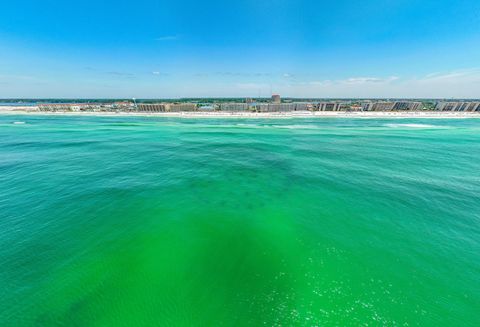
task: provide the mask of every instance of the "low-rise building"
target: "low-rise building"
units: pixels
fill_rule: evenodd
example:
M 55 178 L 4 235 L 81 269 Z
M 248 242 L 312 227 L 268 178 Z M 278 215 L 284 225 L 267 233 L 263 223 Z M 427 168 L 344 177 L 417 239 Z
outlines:
M 134 106 L 132 102 L 125 101 L 121 101 L 119 102 L 114 102 L 110 107 L 111 109 L 121 111 L 126 110 L 130 110 L 134 108 Z
M 193 103 L 170 103 L 166 104 L 166 111 L 169 112 L 173 112 L 192 111 L 196 111 L 197 109 L 197 105 Z
M 80 103 L 49 103 L 47 104 L 39 104 L 38 107 L 39 111 L 60 112 L 69 112 L 90 111 L 98 111 L 102 108 L 102 104 Z

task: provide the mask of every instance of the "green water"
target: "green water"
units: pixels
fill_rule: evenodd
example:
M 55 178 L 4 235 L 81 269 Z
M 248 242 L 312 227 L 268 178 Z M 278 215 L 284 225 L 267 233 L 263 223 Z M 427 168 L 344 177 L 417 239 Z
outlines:
M 0 116 L 0 326 L 395 326 L 480 326 L 480 120 L 346 119 L 288 119 L 284 120 L 131 118 Z

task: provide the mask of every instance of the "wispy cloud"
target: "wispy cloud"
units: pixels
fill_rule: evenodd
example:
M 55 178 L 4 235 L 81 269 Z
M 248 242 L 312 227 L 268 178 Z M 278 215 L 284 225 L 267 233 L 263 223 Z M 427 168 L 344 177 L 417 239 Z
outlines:
M 223 72 L 215 72 L 216 75 L 225 76 L 237 76 L 235 77 L 244 76 L 249 76 L 252 74 L 243 72 L 237 72 L 225 71 Z
M 306 84 L 314 86 L 325 86 L 330 85 L 334 82 L 330 80 L 324 80 L 322 81 L 311 81 L 307 83 L 301 83 L 305 85 Z
M 215 71 L 217 72 L 204 73 L 206 72 L 192 74 L 193 76 L 198 77 L 215 76 L 230 77 L 234 78 L 243 77 L 264 78 L 274 76 L 270 73 L 264 72 L 259 72 L 239 71 Z M 291 78 L 294 75 L 290 75 Z
M 353 85 L 364 85 L 368 84 L 389 83 L 395 81 L 400 78 L 396 76 L 391 76 L 386 78 L 378 77 L 351 77 L 346 79 L 332 80 L 328 79 L 324 80 L 317 80 L 306 82 L 301 82 L 297 84 L 301 85 L 322 86 L 322 87 L 334 85 L 346 85 L 344 86 Z
M 268 77 L 272 75 L 269 73 L 262 72 L 258 72 L 256 73 L 250 74 L 256 77 Z
M 110 72 L 106 72 L 106 74 L 113 75 L 121 77 L 132 77 L 136 76 L 132 73 L 123 72 L 117 71 L 108 71 Z
M 352 77 L 345 80 L 340 81 L 341 83 L 352 84 L 356 84 L 377 83 L 388 83 L 399 79 L 399 78 L 395 76 L 391 76 L 386 78 L 372 77 Z
M 29 81 L 33 81 L 38 80 L 38 78 L 34 76 L 26 75 L 8 74 L 4 75 L 0 75 L 0 79 L 14 80 Z
M 179 35 L 166 35 L 162 36 L 155 38 L 155 41 L 172 41 L 177 40 L 179 39 Z
M 343 79 L 330 80 L 328 79 L 305 80 L 296 82 L 284 83 L 279 83 L 272 85 L 282 94 L 291 94 L 295 96 L 306 97 L 329 97 L 388 98 L 476 98 L 480 97 L 478 91 L 480 88 L 480 68 L 471 68 L 451 71 L 430 73 L 419 77 L 399 77 L 394 75 L 385 77 L 381 76 L 355 76 Z
M 470 81 L 468 82 L 480 81 L 480 68 L 473 68 L 469 69 L 458 70 L 447 72 L 438 72 L 429 74 L 422 78 L 418 79 L 418 81 L 425 82 L 445 82 L 454 83 L 463 82 Z
M 159 76 L 167 76 L 170 74 L 162 72 L 158 71 L 152 71 L 152 75 Z

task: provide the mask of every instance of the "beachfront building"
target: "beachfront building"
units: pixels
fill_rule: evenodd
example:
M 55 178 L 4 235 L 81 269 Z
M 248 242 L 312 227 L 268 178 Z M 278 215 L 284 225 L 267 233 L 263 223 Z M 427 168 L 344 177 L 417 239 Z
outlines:
M 307 104 L 305 103 L 280 103 L 276 104 L 270 103 L 261 103 L 263 104 L 258 104 L 254 106 L 255 111 L 260 112 L 286 112 L 299 111 L 303 111 L 307 110 Z
M 348 110 L 353 111 L 361 111 L 363 110 L 363 106 L 360 104 L 351 104 L 350 107 L 350 109 Z
M 362 109 L 360 110 L 365 111 L 372 111 L 373 103 L 375 102 L 369 101 L 365 102 L 362 102 L 361 105 Z
M 111 109 L 117 111 L 127 111 L 133 109 L 133 103 L 128 101 L 118 101 L 120 102 L 115 102 L 112 104 L 110 106 Z
M 69 104 L 39 104 L 38 106 L 38 110 L 47 112 L 50 111 L 56 112 L 57 111 L 71 111 Z
M 317 103 L 315 107 L 315 110 L 320 111 L 340 111 L 341 104 L 338 102 L 319 102 L 321 103 Z
M 423 110 L 424 106 L 422 102 L 416 101 L 368 101 L 361 104 L 363 111 L 416 111 Z
M 353 111 L 355 107 L 353 105 L 351 102 L 340 102 L 338 108 L 339 111 Z
M 166 111 L 170 112 L 195 111 L 197 110 L 197 105 L 193 103 L 168 103 L 166 106 Z
M 435 110 L 440 111 L 452 111 L 456 108 L 457 104 L 456 102 L 440 102 L 436 104 Z
M 38 104 L 38 111 L 53 112 L 70 112 L 91 111 L 101 111 L 105 106 L 101 104 L 81 103 L 51 103 L 47 104 Z
M 321 102 L 312 104 L 308 106 L 309 110 L 318 111 L 360 111 L 365 110 L 365 105 L 360 103 L 349 101 L 333 101 L 331 102 Z
M 480 111 L 480 102 L 470 101 L 461 102 L 457 101 L 441 101 L 443 102 L 438 102 L 435 107 L 435 110 L 440 111 L 465 111 L 469 112 Z
M 137 105 L 137 112 L 148 112 L 152 113 L 161 112 L 172 112 L 193 111 L 197 111 L 197 105 L 192 103 L 157 103 L 149 104 L 141 103 Z
M 467 108 L 466 111 L 470 111 L 471 112 L 475 111 L 480 112 L 480 102 L 471 102 Z
M 392 110 L 399 111 L 405 111 L 403 110 L 410 111 L 416 111 L 421 110 L 423 109 L 423 105 L 421 102 L 407 101 L 398 101 L 394 103 L 393 108 Z
M 374 102 L 371 108 L 371 111 L 390 111 L 394 109 L 395 103 L 396 102 L 392 102 L 380 101 L 378 102 Z
M 417 101 L 395 101 L 373 100 L 364 100 L 360 101 L 336 101 L 314 102 L 294 102 L 272 103 L 248 103 L 238 102 L 214 103 L 199 110 L 199 105 L 192 103 L 140 103 L 135 106 L 131 102 L 97 103 L 54 103 L 38 104 L 38 111 L 59 112 L 139 112 L 149 113 L 172 112 L 182 112 L 204 110 L 217 110 L 225 112 L 245 112 L 249 111 L 262 112 L 285 112 L 304 111 L 308 110 L 313 111 L 339 111 L 343 112 L 354 111 L 413 111 L 428 110 L 466 112 L 480 112 L 480 101 L 438 101 L 435 105 Z
M 166 105 L 162 103 L 153 104 L 149 104 L 141 103 L 137 105 L 136 110 L 136 111 L 141 112 L 153 113 L 158 112 L 165 112 L 166 110 Z
M 197 111 L 206 112 L 212 112 L 218 110 L 218 107 L 214 104 L 209 103 L 205 104 L 198 104 Z
M 409 110 L 414 111 L 424 110 L 425 109 L 425 105 L 422 102 L 416 101 L 415 102 L 411 102 L 410 105 Z

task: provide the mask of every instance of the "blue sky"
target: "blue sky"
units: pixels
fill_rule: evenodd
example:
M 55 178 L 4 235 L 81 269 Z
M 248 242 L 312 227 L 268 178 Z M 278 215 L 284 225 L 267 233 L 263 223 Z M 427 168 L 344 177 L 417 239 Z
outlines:
M 0 97 L 134 97 L 141 98 L 188 97 L 269 96 L 272 92 L 294 97 L 447 97 L 480 98 L 480 0 L 397 0 L 329 1 L 287 0 L 199 1 L 187 0 L 165 1 L 138 0 L 134 1 L 111 0 L 55 1 L 18 0 L 0 2 Z

